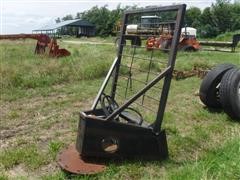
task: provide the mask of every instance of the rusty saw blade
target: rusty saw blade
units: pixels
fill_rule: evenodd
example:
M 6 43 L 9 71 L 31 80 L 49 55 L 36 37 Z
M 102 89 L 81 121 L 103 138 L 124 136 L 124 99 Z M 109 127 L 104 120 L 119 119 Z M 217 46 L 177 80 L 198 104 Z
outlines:
M 94 174 L 99 173 L 105 170 L 106 168 L 106 166 L 102 164 L 94 162 L 93 162 L 92 158 L 91 161 L 82 158 L 78 151 L 76 149 L 75 145 L 69 145 L 68 147 L 60 152 L 57 157 L 57 162 L 63 170 L 67 171 L 71 173 L 78 174 Z

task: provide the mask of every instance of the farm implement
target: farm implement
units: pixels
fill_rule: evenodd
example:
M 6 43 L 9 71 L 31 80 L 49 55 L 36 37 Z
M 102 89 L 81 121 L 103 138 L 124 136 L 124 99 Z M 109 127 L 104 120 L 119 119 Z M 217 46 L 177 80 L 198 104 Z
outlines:
M 148 160 L 161 160 L 168 157 L 168 148 L 167 144 L 166 133 L 162 126 L 163 119 L 174 69 L 178 45 L 180 39 L 181 29 L 186 8 L 186 5 L 178 5 L 162 7 L 158 7 L 136 10 L 126 11 L 123 18 L 120 38 L 117 55 L 94 101 L 90 110 L 80 112 L 80 116 L 76 144 L 69 146 L 58 154 L 57 159 L 58 163 L 63 170 L 73 173 L 80 174 L 93 174 L 101 172 L 107 168 L 105 163 L 109 160 L 127 160 L 141 159 Z M 170 43 L 169 53 L 164 53 L 160 51 L 146 51 L 144 47 L 124 43 L 126 32 L 126 27 L 134 22 L 138 22 L 142 16 L 152 16 L 154 15 L 161 17 L 169 17 L 173 25 L 172 39 Z M 147 35 L 144 32 L 137 34 L 141 38 Z M 156 66 L 160 67 L 161 71 L 156 70 Z M 156 22 L 152 22 L 154 27 Z
M 186 71 L 174 70 L 173 73 L 173 77 L 175 80 L 179 80 L 184 79 L 191 77 L 196 76 L 199 78 L 203 79 L 210 70 L 208 69 L 203 69 L 196 66 L 194 66 L 192 70 L 184 70 Z
M 126 43 L 128 39 L 134 47 L 134 45 L 140 46 L 143 44 L 142 41 L 146 41 L 145 45 L 147 50 L 158 49 L 168 53 L 170 47 L 173 36 L 172 35 L 174 27 L 174 22 L 169 21 L 168 19 L 164 19 L 160 16 L 154 15 L 144 16 L 144 15 L 140 17 L 139 23 L 134 22 L 133 24 L 129 24 L 126 28 L 126 34 L 123 42 Z M 181 36 L 178 45 L 178 50 L 185 51 L 191 51 L 204 50 L 217 51 L 234 52 L 240 40 L 240 34 L 233 35 L 231 42 L 217 41 L 201 41 L 197 40 L 197 29 L 190 27 L 182 27 L 181 32 Z M 115 41 L 116 48 L 118 46 L 120 39 L 119 34 Z M 121 23 L 118 23 L 117 27 L 121 27 Z M 231 48 L 231 50 L 226 50 L 226 48 Z M 205 46 L 211 47 L 206 49 Z M 166 18 L 170 17 L 165 17 Z
M 240 41 L 240 34 L 235 34 L 234 36 L 233 34 L 232 40 L 231 42 L 215 41 L 200 41 L 200 44 L 203 46 L 208 46 L 213 47 L 215 48 L 202 49 L 205 50 L 220 51 L 231 52 L 235 52 L 235 50 L 237 46 L 239 41 Z M 232 50 L 228 51 L 230 50 L 220 49 L 216 49 L 219 48 L 229 48 Z
M 140 19 L 139 23 L 137 23 L 129 24 L 126 28 L 126 34 L 124 38 L 124 43 L 126 43 L 126 40 L 130 40 L 131 44 L 132 45 L 142 46 L 142 40 L 146 40 L 146 45 L 145 45 L 147 50 L 157 49 L 162 50 L 165 52 L 168 52 L 170 48 L 171 42 L 173 38 L 173 36 L 174 26 L 175 22 L 170 20 L 171 17 L 166 16 L 166 17 L 161 16 L 154 14 L 156 15 L 151 15 L 147 16 L 143 15 L 140 18 Z M 181 36 L 178 45 L 178 50 L 187 51 L 196 51 L 200 49 L 200 44 L 198 40 L 196 38 L 196 29 L 191 27 L 183 27 L 185 28 L 181 28 Z M 120 39 L 121 38 L 117 37 L 116 42 L 116 47 L 118 47 L 118 44 Z M 121 24 L 120 22 L 119 25 Z
M 172 39 L 173 39 L 172 33 L 172 29 L 168 29 L 170 26 L 170 28 L 173 27 L 168 24 L 164 24 L 168 26 L 166 26 L 165 30 L 164 31 L 164 26 L 162 26 L 162 31 L 163 33 L 158 37 L 150 37 L 147 39 L 146 46 L 147 50 L 151 50 L 155 48 L 156 49 L 160 49 L 166 52 L 168 52 L 170 48 Z M 191 34 L 186 30 L 184 31 L 183 29 L 188 29 L 186 28 L 182 28 L 183 33 L 182 31 L 180 39 L 178 43 L 178 50 L 187 51 L 196 51 L 200 49 L 200 44 L 197 40 L 196 38 L 196 34 Z M 190 28 L 189 26 L 188 28 Z
M 44 34 L 14 34 L 10 35 L 0 35 L 0 40 L 8 39 L 9 40 L 28 39 L 33 39 L 37 40 L 36 48 L 34 53 L 37 54 L 46 54 L 50 57 L 56 57 L 56 58 L 68 56 L 70 55 L 70 52 L 68 50 L 64 49 L 59 49 L 59 45 L 57 44 L 57 40 L 53 38 L 50 38 L 48 35 Z

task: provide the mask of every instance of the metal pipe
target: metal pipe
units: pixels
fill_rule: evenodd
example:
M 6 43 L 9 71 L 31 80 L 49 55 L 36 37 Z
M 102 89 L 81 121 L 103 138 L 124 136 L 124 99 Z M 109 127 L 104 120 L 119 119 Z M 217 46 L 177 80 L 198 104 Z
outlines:
M 116 57 L 112 65 L 111 66 L 110 70 L 109 70 L 107 75 L 102 84 L 101 88 L 100 88 L 98 93 L 95 99 L 91 108 L 93 110 L 95 109 L 102 93 L 107 85 L 108 82 L 110 78 L 115 67 L 118 60 L 118 57 Z
M 167 74 L 164 80 L 164 83 L 160 101 L 157 115 L 156 119 L 153 125 L 153 132 L 157 134 L 159 134 L 161 130 L 161 127 L 163 119 L 165 109 L 167 101 L 169 91 L 172 77 L 172 74 L 174 69 L 176 58 L 178 42 L 179 42 L 181 30 L 181 26 L 183 23 L 185 13 L 186 5 L 182 5 L 179 9 L 175 26 L 175 30 L 172 42 L 171 49 L 169 57 L 168 66 L 172 68 L 170 68 L 170 73 Z
M 111 96 L 114 100 L 117 85 L 118 77 L 121 61 L 122 56 L 121 55 L 123 51 L 123 47 L 122 44 L 124 44 L 124 40 L 125 40 L 123 36 L 124 35 L 126 30 L 126 26 L 124 24 L 128 23 L 127 22 L 128 16 L 125 12 L 124 15 L 124 17 L 122 23 L 123 25 L 121 31 L 120 42 L 119 46 L 120 44 L 117 55 L 118 56 L 118 60 L 116 64 L 116 67 L 114 73 L 112 84 Z

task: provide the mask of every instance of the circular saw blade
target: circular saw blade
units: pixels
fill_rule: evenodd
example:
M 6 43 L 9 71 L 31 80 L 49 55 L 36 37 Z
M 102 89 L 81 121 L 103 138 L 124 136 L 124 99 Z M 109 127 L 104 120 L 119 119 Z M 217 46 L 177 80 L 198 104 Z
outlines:
M 78 174 L 94 174 L 99 173 L 105 170 L 106 168 L 106 166 L 102 164 L 96 163 L 91 160 L 91 162 L 86 160 L 87 159 L 82 159 L 82 158 L 76 149 L 75 145 L 69 145 L 68 147 L 60 152 L 57 157 L 57 162 L 63 170 L 67 171 L 71 173 Z

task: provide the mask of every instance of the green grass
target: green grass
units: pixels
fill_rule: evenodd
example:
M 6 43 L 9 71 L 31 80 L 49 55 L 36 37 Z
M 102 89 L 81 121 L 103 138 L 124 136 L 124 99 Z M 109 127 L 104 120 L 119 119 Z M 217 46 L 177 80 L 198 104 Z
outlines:
M 1 44 L 0 50 L 4 52 L 9 52 L 1 54 L 1 62 L 0 73 L 2 78 L 1 83 L 1 90 L 12 88 L 28 88 L 45 87 L 65 82 L 70 82 L 82 80 L 86 80 L 98 78 L 105 76 L 107 70 L 111 63 L 111 59 L 114 59 L 114 54 L 110 54 L 108 47 L 104 46 L 101 49 L 101 57 L 99 51 L 96 47 L 95 49 L 85 45 L 80 46 L 81 51 L 70 45 L 66 47 L 72 52 L 72 56 L 64 58 L 58 59 L 50 59 L 46 57 L 33 56 L 34 48 L 34 44 L 31 40 L 24 53 L 22 51 L 21 47 L 24 46 L 24 42 L 21 42 L 17 45 L 13 45 L 13 43 L 7 41 Z
M 0 57 L 1 62 L 0 73 L 1 77 L 0 100 L 1 104 L 0 113 L 1 124 L 0 129 L 2 137 L 0 155 L 0 179 L 27 179 L 31 178 L 50 179 L 178 179 L 239 179 L 239 134 L 240 124 L 231 120 L 224 112 L 213 112 L 203 107 L 199 102 L 199 97 L 195 95 L 201 83 L 201 79 L 194 77 L 178 81 L 173 80 L 170 92 L 163 125 L 167 133 L 170 159 L 162 162 L 153 162 L 125 161 L 118 164 L 109 161 L 107 171 L 93 176 L 76 176 L 65 173 L 56 166 L 56 156 L 61 149 L 69 144 L 75 143 L 79 116 L 79 111 L 89 109 L 106 73 L 116 54 L 115 48 L 109 45 L 75 44 L 60 42 L 60 46 L 68 49 L 73 53 L 71 57 L 57 59 L 37 56 L 33 54 L 35 41 L 16 41 L 16 45 L 11 41 L 1 41 L 0 50 L 4 52 Z M 178 52 L 176 64 L 176 70 L 188 70 L 196 66 L 206 69 L 220 63 L 227 63 L 240 64 L 239 53 L 239 48 L 237 53 L 212 52 L 202 51 L 191 53 Z M 138 51 L 138 56 L 149 56 L 151 52 Z M 161 53 L 157 56 L 161 59 L 165 58 L 166 54 Z M 139 63 L 143 69 L 147 69 L 149 65 Z M 158 65 L 153 64 L 155 71 L 161 70 Z M 127 73 L 127 69 L 121 69 L 123 74 Z M 21 172 L 17 171 L 20 166 Z M 140 73 L 139 78 L 143 77 Z
M 190 53 L 182 52 L 178 53 L 178 57 L 176 63 L 176 68 L 179 69 L 189 70 L 195 66 L 205 69 L 208 69 L 218 64 L 227 63 L 232 63 L 238 65 L 240 64 L 239 53 L 239 49 L 238 52 L 234 53 L 219 52 L 209 51 L 199 51 L 194 53 Z
M 114 43 L 116 38 L 117 37 L 111 36 L 106 37 L 102 38 L 104 37 L 100 37 L 96 36 L 98 37 L 90 37 L 92 38 L 86 37 L 77 38 L 73 37 L 65 37 L 67 38 L 63 37 L 63 38 L 59 40 L 62 41 L 66 41 L 64 40 L 69 41 L 69 40 L 74 41 L 89 42 L 97 42 L 110 43 Z
M 233 35 L 238 34 L 240 34 L 240 30 L 236 30 L 238 31 L 231 32 L 227 32 L 223 34 L 218 35 L 215 39 L 218 41 L 232 41 L 232 39 Z
M 231 42 L 232 40 L 233 35 L 238 34 L 240 34 L 240 30 L 237 30 L 233 32 L 228 32 L 221 34 L 220 34 L 217 36 L 213 38 L 206 38 L 200 40 L 203 40 L 218 41 L 226 41 Z M 240 47 L 240 44 L 238 44 L 238 47 Z
M 8 176 L 4 174 L 1 174 L 0 176 L 0 180 L 8 180 Z
M 105 173 L 97 175 L 85 176 L 75 176 L 61 172 L 56 173 L 51 175 L 46 175 L 41 178 L 45 180 L 52 179 L 70 179 L 68 178 L 77 179 L 173 179 L 171 180 L 180 179 L 194 179 L 198 180 L 203 179 L 240 179 L 240 174 L 239 170 L 240 166 L 239 162 L 240 158 L 239 154 L 240 152 L 240 137 L 237 138 L 234 138 L 227 143 L 223 144 L 218 147 L 208 151 L 200 157 L 196 156 L 193 160 L 189 161 L 185 161 L 181 163 L 177 163 L 172 160 L 168 160 L 161 164 L 157 162 L 146 163 L 136 162 L 132 164 L 131 162 L 126 162 L 118 166 L 112 165 L 108 169 Z M 166 170 L 169 174 L 165 177 L 159 175 L 161 171 L 165 171 L 161 167 L 169 168 Z M 189 145 L 193 143 L 190 138 L 186 140 L 189 141 Z
M 0 156 L 0 161 L 2 165 L 5 169 L 9 169 L 15 166 L 20 164 L 24 164 L 25 166 L 31 170 L 37 169 L 38 168 L 43 165 L 45 165 L 49 163 L 49 160 L 47 154 L 42 153 L 35 145 L 29 144 L 29 145 L 22 147 L 18 148 L 14 148 L 3 151 Z
M 197 159 L 193 162 L 187 162 L 180 168 L 176 171 L 175 171 L 170 175 L 170 179 L 186 179 L 184 180 L 191 179 L 239 179 L 240 177 L 240 163 L 239 165 L 240 158 L 239 153 L 240 155 L 240 138 L 234 138 L 234 139 L 222 145 L 222 147 L 212 150 L 205 154 L 203 158 L 199 159 Z
M 53 159 L 56 159 L 57 154 L 60 150 L 62 147 L 63 149 L 64 143 L 60 141 L 51 141 L 49 144 L 49 152 Z

